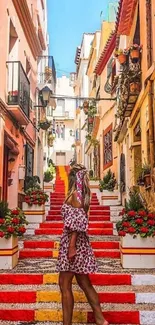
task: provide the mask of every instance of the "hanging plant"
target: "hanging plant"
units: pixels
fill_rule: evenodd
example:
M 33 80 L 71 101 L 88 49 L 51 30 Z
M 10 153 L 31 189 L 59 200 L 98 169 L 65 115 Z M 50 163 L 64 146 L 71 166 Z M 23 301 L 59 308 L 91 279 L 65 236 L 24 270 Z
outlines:
M 54 138 L 53 134 L 49 134 L 48 137 L 48 146 L 51 147 L 53 146 L 53 144 L 55 137 Z
M 88 101 L 84 101 L 83 106 L 84 113 L 87 115 L 88 114 L 89 106 L 89 102 Z
M 91 140 L 91 136 L 92 135 L 88 134 L 87 133 L 86 138 L 89 142 Z
M 39 128 L 41 128 L 43 130 L 48 130 L 51 125 L 51 122 L 47 120 L 40 120 L 39 124 Z
M 115 56 L 118 60 L 120 64 L 122 64 L 126 63 L 127 59 L 127 52 L 122 50 L 123 49 L 120 49 L 115 51 Z
M 91 144 L 95 147 L 97 147 L 99 144 L 99 140 L 92 138 L 91 140 Z
M 142 46 L 137 44 L 133 44 L 130 48 L 130 55 L 132 62 L 136 62 L 134 63 L 138 62 L 140 55 L 140 54 L 142 51 Z

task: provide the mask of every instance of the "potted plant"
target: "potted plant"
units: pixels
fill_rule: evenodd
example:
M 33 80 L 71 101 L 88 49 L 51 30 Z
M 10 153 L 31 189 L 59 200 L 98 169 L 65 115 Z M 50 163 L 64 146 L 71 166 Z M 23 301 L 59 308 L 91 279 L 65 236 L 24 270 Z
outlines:
M 53 134 L 49 134 L 48 137 L 48 146 L 51 147 L 53 146 L 53 144 L 55 137 Z
M 39 128 L 41 128 L 43 130 L 48 130 L 51 125 L 51 122 L 46 119 L 44 120 L 40 120 L 39 124 Z
M 11 269 L 15 267 L 17 265 L 18 261 L 18 237 L 22 236 L 26 231 L 25 227 L 28 223 L 24 214 L 23 211 L 18 208 L 12 210 L 8 209 L 7 210 L 4 217 L 0 219 L 0 269 Z M 5 206 L 7 207 L 7 203 Z
M 138 81 L 134 81 L 130 83 L 130 93 L 136 94 L 140 92 L 140 82 Z
M 147 188 L 151 186 L 151 168 L 149 164 L 145 163 L 144 163 L 142 167 L 142 171 L 145 185 L 146 189 Z
M 142 46 L 137 44 L 133 44 L 130 48 L 129 52 L 130 50 L 130 56 L 133 62 L 136 62 L 134 63 L 138 62 L 140 55 L 140 54 L 142 50 Z
M 99 183 L 99 188 L 100 192 L 104 192 L 102 191 L 104 190 L 112 191 L 113 192 L 117 183 L 114 173 L 111 173 L 113 172 L 109 169 L 107 173 L 103 178 L 103 180 L 100 180 Z
M 95 147 L 97 147 L 99 144 L 99 140 L 98 140 L 94 138 L 91 139 L 91 144 Z
M 127 59 L 127 57 L 126 53 L 123 53 L 125 52 L 121 49 L 115 51 L 115 56 L 118 60 L 120 64 L 122 64 L 126 63 Z
M 84 101 L 83 106 L 84 113 L 87 115 L 88 114 L 89 106 L 89 102 L 88 101 Z
M 86 140 L 90 141 L 91 139 L 91 135 L 89 134 L 86 135 Z
M 13 91 L 9 91 L 8 94 L 8 103 L 11 104 L 11 103 L 14 104 L 18 102 L 18 90 L 11 90 Z
M 1 218 L 5 218 L 5 217 L 9 212 L 8 203 L 5 201 L 0 201 L 0 220 Z
M 138 192 L 135 190 L 130 191 L 130 197 L 129 201 L 124 209 L 120 212 L 121 220 L 117 222 L 116 226 L 118 233 L 121 238 L 121 243 L 120 247 L 121 253 L 121 263 L 124 268 L 155 268 L 155 258 L 154 260 L 153 255 L 155 244 L 155 214 L 147 211 L 144 207 Z
M 45 202 L 48 201 L 48 196 L 40 187 L 40 180 L 38 176 L 32 176 L 34 177 L 29 177 L 25 187 L 25 196 L 23 204 L 23 209 L 29 224 L 36 223 L 36 224 L 44 221 L 45 219 Z

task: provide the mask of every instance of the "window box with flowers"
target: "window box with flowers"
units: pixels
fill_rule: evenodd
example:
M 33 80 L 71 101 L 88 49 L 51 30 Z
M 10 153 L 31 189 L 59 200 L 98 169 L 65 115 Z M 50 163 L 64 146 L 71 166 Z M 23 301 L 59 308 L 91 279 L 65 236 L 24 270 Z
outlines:
M 35 189 L 31 188 L 26 191 L 25 200 L 25 202 L 23 202 L 23 209 L 27 219 L 30 224 L 34 223 L 36 224 L 41 223 L 45 221 L 45 202 L 49 201 L 48 200 L 48 196 L 44 191 L 40 189 Z
M 148 213 L 143 210 L 136 211 L 132 210 L 128 212 L 124 210 L 120 213 L 122 216 L 122 220 L 117 223 L 116 225 L 118 233 L 121 238 L 120 248 L 121 254 L 121 263 L 124 268 L 138 268 L 148 269 L 155 268 L 155 213 Z
M 25 227 L 28 223 L 24 214 L 23 211 L 18 208 L 17 208 L 13 210 L 8 210 L 6 216 L 2 218 L 0 218 L 0 269 L 11 269 L 15 267 L 17 265 L 18 261 L 18 237 L 22 236 L 26 231 L 26 227 Z

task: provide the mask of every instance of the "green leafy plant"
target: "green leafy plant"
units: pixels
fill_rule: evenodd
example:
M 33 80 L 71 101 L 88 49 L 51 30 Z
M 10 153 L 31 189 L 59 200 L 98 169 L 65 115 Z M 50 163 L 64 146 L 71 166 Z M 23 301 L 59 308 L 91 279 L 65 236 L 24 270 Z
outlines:
M 40 178 L 37 176 L 27 176 L 25 179 L 25 192 L 29 189 L 40 189 Z
M 94 138 L 91 139 L 91 144 L 95 147 L 97 147 L 99 144 L 99 140 L 98 140 Z
M 138 210 L 144 209 L 144 206 L 138 190 L 135 188 L 131 189 L 130 190 L 129 195 L 129 199 L 126 203 L 125 208 L 126 211 L 132 211 L 130 210 L 136 211 L 140 211 Z
M 99 184 L 99 188 L 102 193 L 104 191 L 102 190 L 114 191 L 115 187 L 117 183 L 114 173 L 111 173 L 113 172 L 109 169 L 107 173 L 103 178 L 103 180 L 100 180 Z
M 8 203 L 5 201 L 0 201 L 0 218 L 5 218 L 5 217 L 8 213 L 9 212 Z
M 28 223 L 24 214 L 22 210 L 18 208 L 16 208 L 16 209 L 8 211 L 6 216 L 2 219 L 0 219 L 0 237 L 3 238 L 3 237 L 7 239 L 11 237 L 12 235 L 18 237 L 18 236 L 22 236 L 25 232 L 26 230 L 25 225 L 29 224 Z
M 86 140 L 90 141 L 91 139 L 91 135 L 89 134 L 86 135 Z
M 48 130 L 51 125 L 51 122 L 46 119 L 44 120 L 40 120 L 39 122 L 39 126 L 38 124 L 39 128 L 40 128 L 44 130 Z
M 30 206 L 34 204 L 35 205 L 40 205 L 40 206 L 44 204 L 48 201 L 48 196 L 43 190 L 39 189 L 35 189 L 35 190 L 30 188 L 30 189 L 27 190 L 26 193 L 24 201 L 29 205 L 30 205 Z
M 90 181 L 92 179 L 94 175 L 94 171 L 93 170 L 89 170 L 89 175 Z

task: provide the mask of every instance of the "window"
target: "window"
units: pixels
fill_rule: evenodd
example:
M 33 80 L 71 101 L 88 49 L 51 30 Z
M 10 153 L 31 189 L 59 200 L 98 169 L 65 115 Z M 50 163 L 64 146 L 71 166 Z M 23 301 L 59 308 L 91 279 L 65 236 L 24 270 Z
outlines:
M 148 68 L 150 68 L 152 64 L 152 58 L 153 60 L 152 55 L 152 5 L 151 0 L 146 0 L 146 28 L 147 38 L 146 36 L 147 42 L 147 58 Z
M 65 99 L 57 99 L 57 105 L 55 113 L 56 116 L 64 116 L 65 114 Z
M 113 160 L 112 147 L 112 124 L 104 131 L 103 138 L 103 148 L 104 164 L 104 169 L 105 169 L 109 167 L 113 164 Z
M 53 115 L 53 110 L 51 106 L 50 106 L 48 107 L 47 108 L 47 116 L 52 117 Z

